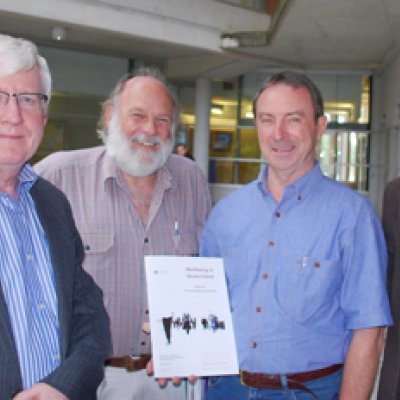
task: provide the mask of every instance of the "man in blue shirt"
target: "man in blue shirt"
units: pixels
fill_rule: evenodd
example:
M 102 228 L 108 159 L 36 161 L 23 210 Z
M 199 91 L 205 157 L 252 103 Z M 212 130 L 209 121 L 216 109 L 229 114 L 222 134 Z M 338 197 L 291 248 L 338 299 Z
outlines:
M 384 327 L 392 323 L 385 285 L 386 273 L 386 249 L 380 223 L 370 203 L 362 196 L 347 187 L 324 176 L 314 158 L 316 144 L 327 126 L 321 93 L 312 81 L 301 73 L 286 71 L 273 76 L 265 82 L 255 97 L 253 106 L 260 147 L 267 163 L 257 179 L 219 202 L 211 213 L 201 240 L 201 255 L 223 257 L 233 317 L 241 375 L 237 376 L 209 378 L 206 399 L 271 399 L 368 400 L 372 389 L 383 344 Z
M 82 270 L 83 246 L 72 217 L 72 212 L 64 195 L 52 185 L 35 174 L 28 162 L 36 151 L 42 138 L 48 115 L 48 103 L 51 92 L 51 78 L 46 61 L 38 54 L 36 46 L 28 41 L 0 34 L 0 333 L 0 400 L 95 400 L 96 390 L 103 376 L 103 363 L 110 350 L 109 322 L 102 300 L 102 293 L 88 274 Z

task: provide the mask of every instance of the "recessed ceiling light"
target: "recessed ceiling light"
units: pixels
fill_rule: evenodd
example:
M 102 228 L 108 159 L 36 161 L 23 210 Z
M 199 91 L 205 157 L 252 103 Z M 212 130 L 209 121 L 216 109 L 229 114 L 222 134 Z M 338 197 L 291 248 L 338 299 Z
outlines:
M 211 106 L 211 113 L 217 115 L 222 115 L 223 113 L 223 105 L 218 104 L 214 104 L 214 102 Z
M 52 28 L 51 37 L 55 40 L 60 41 L 64 40 L 66 36 L 66 32 L 65 28 L 58 26 Z

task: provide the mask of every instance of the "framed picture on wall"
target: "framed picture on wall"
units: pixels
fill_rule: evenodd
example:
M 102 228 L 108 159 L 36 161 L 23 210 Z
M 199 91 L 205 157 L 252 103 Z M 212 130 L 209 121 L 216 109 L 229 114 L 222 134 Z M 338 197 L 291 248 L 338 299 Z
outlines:
M 231 147 L 232 141 L 232 134 L 229 132 L 215 132 L 213 135 L 212 149 L 215 151 L 229 151 Z

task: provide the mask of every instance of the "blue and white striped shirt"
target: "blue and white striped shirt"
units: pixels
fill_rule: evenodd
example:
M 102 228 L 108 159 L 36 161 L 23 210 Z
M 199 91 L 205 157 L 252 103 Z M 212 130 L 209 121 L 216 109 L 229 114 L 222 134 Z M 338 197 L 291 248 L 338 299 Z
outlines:
M 29 191 L 37 177 L 29 165 L 25 165 L 19 176 L 20 181 L 17 188 L 17 202 L 5 193 L 0 193 L 0 281 L 6 302 L 19 361 L 24 389 L 28 388 L 43 378 L 60 365 L 59 327 L 58 322 L 57 301 L 54 276 L 47 239 L 38 217 L 35 205 Z

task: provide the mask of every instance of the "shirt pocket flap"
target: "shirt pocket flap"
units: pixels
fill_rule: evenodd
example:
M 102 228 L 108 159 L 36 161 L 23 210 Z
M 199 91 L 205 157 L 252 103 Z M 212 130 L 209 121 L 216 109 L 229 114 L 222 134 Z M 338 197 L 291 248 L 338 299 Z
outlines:
M 113 234 L 110 232 L 97 232 L 95 233 L 82 233 L 82 238 L 84 245 L 84 249 L 86 254 L 92 254 L 103 253 L 107 251 L 112 247 L 113 243 Z

